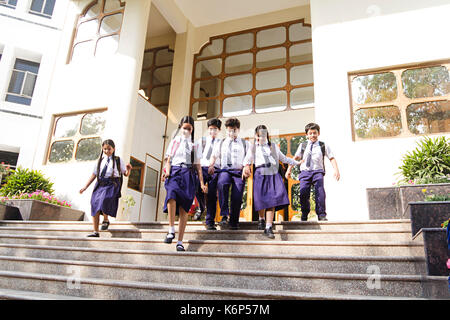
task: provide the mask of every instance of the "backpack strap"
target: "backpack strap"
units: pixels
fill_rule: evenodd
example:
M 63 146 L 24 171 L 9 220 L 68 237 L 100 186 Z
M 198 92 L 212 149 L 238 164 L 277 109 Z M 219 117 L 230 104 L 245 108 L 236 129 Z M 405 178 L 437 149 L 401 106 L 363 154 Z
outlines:
M 324 159 L 326 151 L 325 148 L 325 143 L 321 141 L 319 141 L 320 149 L 321 147 L 322 157 L 322 161 L 324 173 L 325 176 L 325 163 Z
M 301 145 L 300 160 L 303 159 L 303 156 L 307 146 L 308 142 L 309 141 L 304 141 L 304 143 L 303 141 Z
M 206 137 L 202 137 L 202 154 L 205 150 L 206 142 Z
M 246 140 L 243 138 L 241 138 L 242 144 L 243 144 L 244 152 L 244 157 L 246 153 L 247 152 L 246 149 L 247 149 Z

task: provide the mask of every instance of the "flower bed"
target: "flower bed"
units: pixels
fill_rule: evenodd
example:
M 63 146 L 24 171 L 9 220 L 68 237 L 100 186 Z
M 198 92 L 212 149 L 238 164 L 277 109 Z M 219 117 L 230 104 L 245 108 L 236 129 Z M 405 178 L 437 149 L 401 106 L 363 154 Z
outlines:
M 0 197 L 0 203 L 5 203 L 9 200 L 37 200 L 48 203 L 65 207 L 71 208 L 72 205 L 66 201 L 62 201 L 58 199 L 53 195 L 52 195 L 47 192 L 40 190 L 38 190 L 32 193 L 23 193 L 19 195 L 10 197 Z

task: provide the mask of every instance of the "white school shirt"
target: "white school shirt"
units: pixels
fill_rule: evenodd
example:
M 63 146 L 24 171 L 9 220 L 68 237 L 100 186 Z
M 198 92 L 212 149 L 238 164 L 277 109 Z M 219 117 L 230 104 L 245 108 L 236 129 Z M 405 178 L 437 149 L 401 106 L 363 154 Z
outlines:
M 248 152 L 244 160 L 244 165 L 249 165 L 254 163 L 256 167 L 265 165 L 265 161 L 264 154 L 268 157 L 269 162 L 274 166 L 278 165 L 279 161 L 286 163 L 290 165 L 297 165 L 298 162 L 291 158 L 287 157 L 282 153 L 277 145 L 272 143 L 275 150 L 274 154 L 272 156 L 271 146 L 267 143 L 261 144 L 256 142 L 255 154 L 253 154 L 253 150 L 254 146 L 251 144 L 251 152 Z
M 196 141 L 196 146 L 197 144 L 202 155 L 202 157 L 200 163 L 202 167 L 209 167 L 211 159 L 214 156 L 214 150 L 216 146 L 216 145 L 221 144 L 220 143 L 222 139 L 220 138 L 215 138 L 212 151 L 210 158 L 210 159 L 207 159 L 208 152 L 210 147 L 212 143 L 213 138 L 210 136 L 206 136 L 208 137 L 205 137 L 206 142 L 204 150 L 203 149 L 203 138 L 201 138 Z M 220 158 L 217 158 L 214 165 L 216 168 L 220 168 Z
M 120 177 L 120 174 L 117 167 L 117 162 L 112 160 L 112 156 L 109 157 L 110 160 L 104 177 L 106 178 L 110 178 L 112 174 L 113 168 L 113 163 L 115 162 L 114 167 L 114 177 Z M 102 171 L 107 162 L 108 156 L 107 158 L 104 154 L 100 165 L 100 175 Z M 120 158 L 120 169 L 123 174 L 127 172 L 126 166 L 122 158 Z M 96 163 L 94 167 L 93 174 L 97 176 L 98 164 Z
M 311 142 L 312 141 L 308 141 L 308 143 L 304 151 L 303 158 L 305 161 L 301 164 L 300 169 L 301 171 L 308 170 L 324 170 L 323 156 L 319 142 L 320 141 L 316 141 L 313 145 L 312 152 L 311 164 L 311 168 L 307 168 L 306 164 L 306 160 L 310 152 Z M 328 159 L 332 159 L 334 156 L 328 144 L 325 142 L 325 155 Z M 301 156 L 301 144 L 300 144 L 294 156 Z
M 220 165 L 221 169 L 242 169 L 244 160 L 246 154 L 249 150 L 250 146 L 248 141 L 244 140 L 246 148 L 244 152 L 244 146 L 240 137 L 234 138 L 236 139 L 231 139 L 228 137 L 223 140 L 223 143 L 216 144 L 214 151 L 213 149 L 213 154 L 216 159 L 220 159 Z M 231 167 L 228 167 L 227 162 L 227 157 L 230 143 L 232 144 L 231 147 L 232 152 L 231 157 L 231 163 L 232 163 Z M 222 145 L 221 150 L 219 149 Z
M 186 138 L 183 136 L 176 136 L 169 144 L 166 153 L 166 158 L 170 156 L 171 158 L 171 166 L 178 166 L 182 164 L 191 164 L 191 153 L 193 147 L 194 149 L 194 164 L 199 164 L 202 156 L 201 151 L 197 143 L 192 143 L 191 138 Z

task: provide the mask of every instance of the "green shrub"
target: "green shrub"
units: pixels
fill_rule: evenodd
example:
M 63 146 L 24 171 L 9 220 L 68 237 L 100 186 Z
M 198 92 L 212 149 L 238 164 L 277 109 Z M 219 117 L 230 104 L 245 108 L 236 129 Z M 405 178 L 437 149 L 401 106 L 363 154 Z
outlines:
M 402 160 L 402 165 L 398 168 L 402 171 L 400 173 L 403 177 L 402 181 L 408 181 L 412 180 L 424 183 L 428 183 L 445 182 L 449 180 L 447 178 L 450 174 L 450 148 L 449 139 L 443 136 L 441 136 L 434 139 L 426 137 L 417 143 L 418 147 L 411 152 L 406 153 Z
M 30 170 L 19 167 L 10 175 L 6 178 L 6 182 L 0 190 L 0 195 L 5 196 L 10 196 L 19 195 L 22 193 L 31 193 L 37 190 L 42 190 L 51 194 L 54 192 L 53 188 L 53 184 L 46 178 L 43 175 L 40 171 L 34 170 Z

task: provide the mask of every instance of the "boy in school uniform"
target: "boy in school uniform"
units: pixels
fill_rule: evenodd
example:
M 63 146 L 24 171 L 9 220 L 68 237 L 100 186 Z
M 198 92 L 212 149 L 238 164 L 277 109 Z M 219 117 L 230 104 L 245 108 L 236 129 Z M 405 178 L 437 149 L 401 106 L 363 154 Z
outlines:
M 305 126 L 305 130 L 308 141 L 301 144 L 298 148 L 294 158 L 296 160 L 301 160 L 299 180 L 300 182 L 300 200 L 302 215 L 301 220 L 306 222 L 310 211 L 310 197 L 311 185 L 314 185 L 315 191 L 316 212 L 318 216 L 319 221 L 327 221 L 326 215 L 324 181 L 325 170 L 324 159 L 325 155 L 329 159 L 334 169 L 334 177 L 338 182 L 340 178 L 337 162 L 329 146 L 318 140 L 320 133 L 320 126 L 314 123 L 310 123 Z M 290 178 L 292 167 L 290 164 L 286 173 L 286 177 Z
M 206 195 L 201 188 L 199 188 L 196 195 L 201 212 L 202 212 L 206 209 L 206 215 L 205 222 L 207 230 L 216 230 L 214 221 L 216 214 L 217 192 L 218 171 L 220 168 L 220 159 L 216 159 L 215 164 L 215 168 L 216 172 L 211 175 L 207 174 L 213 153 L 214 148 L 220 143 L 222 139 L 217 137 L 221 129 L 222 122 L 218 119 L 210 119 L 207 124 L 208 126 L 208 136 L 198 139 L 196 143 L 201 151 L 202 157 L 200 161 L 205 184 L 208 184 L 208 191 Z
M 214 167 L 216 159 L 220 159 L 220 167 L 217 186 L 218 186 L 219 202 L 221 210 L 221 215 L 227 215 L 230 209 L 229 227 L 233 230 L 238 230 L 240 211 L 245 184 L 245 180 L 242 175 L 243 165 L 244 159 L 249 148 L 249 142 L 238 137 L 240 129 L 240 121 L 236 118 L 229 118 L 225 124 L 227 137 L 218 144 L 213 152 L 213 156 L 210 163 L 209 170 L 209 174 L 216 172 Z M 231 187 L 231 209 L 228 204 L 230 185 Z M 227 224 L 220 224 L 224 226 Z

